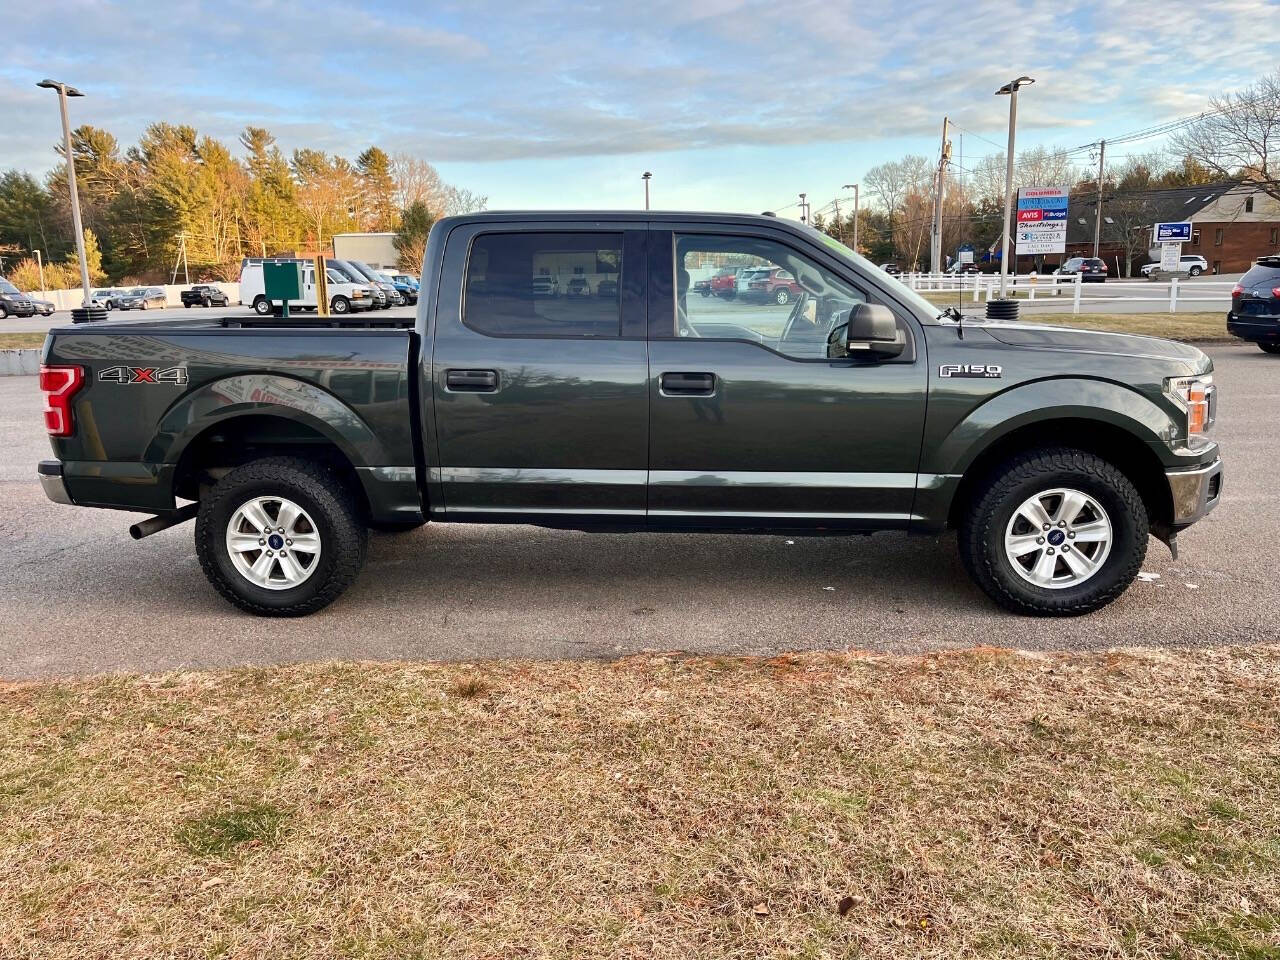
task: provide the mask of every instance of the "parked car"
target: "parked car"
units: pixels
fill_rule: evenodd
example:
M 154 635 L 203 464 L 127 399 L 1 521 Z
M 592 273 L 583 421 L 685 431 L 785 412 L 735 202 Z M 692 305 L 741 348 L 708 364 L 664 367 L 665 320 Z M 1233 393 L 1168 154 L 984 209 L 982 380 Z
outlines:
M 893 262 L 880 264 L 880 269 L 891 276 L 899 276 L 901 271 L 897 264 Z
M 117 298 L 118 309 L 123 310 L 158 308 L 166 307 L 167 299 L 163 290 L 158 287 L 139 287 L 128 291 Z
M 1260 257 L 1232 288 L 1232 305 L 1227 317 L 1227 329 L 1230 334 L 1245 340 L 1257 343 L 1262 350 L 1271 354 L 1280 354 L 1280 255 Z
M 709 282 L 710 294 L 722 298 L 730 299 L 736 296 L 739 275 L 744 268 L 737 267 L 723 269 L 712 276 Z
M 618 294 L 618 284 L 616 279 L 606 278 L 599 281 L 596 292 L 598 297 L 607 297 L 616 298 Z
M 181 292 L 180 297 L 184 306 L 188 308 L 198 305 L 205 307 L 216 305 L 225 307 L 229 305 L 229 295 L 217 287 L 212 285 L 197 284 L 190 289 Z
M 27 296 L 31 301 L 37 312 L 47 317 L 52 315 L 55 311 L 56 307 L 53 302 L 41 299 L 36 297 L 32 294 L 28 292 Z
M 326 271 L 335 270 L 344 277 L 346 281 L 369 290 L 372 298 L 371 309 L 388 309 L 392 304 L 383 284 L 372 284 L 364 274 L 348 261 L 330 258 L 325 259 Z
M 1099 258 L 1074 257 L 1069 259 L 1053 272 L 1059 275 L 1073 276 L 1077 274 L 1081 275 L 1083 282 L 1105 282 L 1107 275 L 1107 267 L 1104 261 Z
M 384 299 L 380 305 L 385 309 L 404 304 L 404 299 L 389 280 L 382 279 L 379 272 L 365 262 L 354 260 L 343 261 L 366 280 L 369 285 L 378 287 L 384 295 Z
M 572 298 L 577 297 L 590 297 L 592 293 L 589 281 L 584 277 L 576 276 L 569 279 L 566 289 L 566 297 Z
M 20 291 L 10 282 L 0 277 L 0 318 L 6 318 L 10 316 L 27 317 L 33 316 L 36 311 L 35 305 L 31 299 Z
M 379 271 L 378 275 L 381 280 L 391 285 L 399 296 L 401 304 L 416 304 L 418 298 L 416 285 L 411 285 L 396 279 L 393 275 Z
M 770 301 L 781 305 L 789 303 L 803 291 L 801 287 L 790 273 L 777 267 L 757 269 L 748 280 L 744 296 L 754 300 Z
M 101 288 L 91 292 L 90 307 L 105 309 L 109 311 L 118 307 L 119 297 L 127 291 L 114 288 Z
M 558 277 L 545 274 L 537 275 L 532 278 L 532 292 L 534 296 L 541 297 L 559 297 L 559 284 Z
M 405 274 L 390 274 L 389 278 L 396 288 L 402 295 L 407 303 L 416 304 L 418 300 L 420 285 L 417 279 Z
M 405 530 L 430 522 L 525 523 L 587 531 L 746 531 L 819 535 L 893 529 L 935 538 L 954 527 L 964 568 L 995 603 L 1024 615 L 1067 616 L 1098 610 L 1124 593 L 1145 562 L 1150 534 L 1168 544 L 1220 504 L 1225 469 L 1212 434 L 1217 404 L 1211 357 L 1190 344 L 1123 334 L 998 322 L 966 325 L 811 228 L 770 217 L 662 212 L 637 225 L 643 213 L 471 214 L 437 220 L 427 240 L 428 287 L 469 295 L 442 297 L 434 313 L 391 323 L 406 329 L 306 329 L 305 323 L 244 330 L 201 318 L 149 324 L 145 339 L 127 327 L 53 328 L 45 342 L 40 382 L 53 457 L 37 466 L 43 490 L 56 503 L 154 513 L 133 530 L 141 538 L 195 517 L 195 550 L 213 589 L 239 608 L 264 617 L 306 615 L 341 597 L 364 563 L 369 526 Z M 727 240 L 745 253 L 764 249 L 803 284 L 812 304 L 770 335 L 738 326 L 713 312 L 682 308 L 675 271 L 683 256 Z M 557 253 L 568 234 L 581 249 L 649 243 L 650 256 L 623 258 L 619 302 L 614 310 L 576 311 L 544 301 L 536 312 L 528 281 L 477 295 L 467 276 L 531 277 L 530 248 Z M 946 578 L 949 565 L 940 555 L 913 576 Z M 413 586 L 429 605 L 433 583 L 427 576 Z M 449 543 L 422 540 L 447 563 Z M 194 567 L 182 564 L 170 576 L 187 579 Z
M 1193 278 L 1209 271 L 1208 261 L 1201 255 L 1181 255 L 1179 269 L 1186 272 Z M 1155 262 L 1141 266 L 1140 273 L 1144 276 L 1150 278 L 1160 270 L 1160 262 Z
M 950 275 L 963 275 L 976 274 L 980 273 L 978 265 L 972 262 L 967 263 L 955 262 L 945 269 L 944 273 Z

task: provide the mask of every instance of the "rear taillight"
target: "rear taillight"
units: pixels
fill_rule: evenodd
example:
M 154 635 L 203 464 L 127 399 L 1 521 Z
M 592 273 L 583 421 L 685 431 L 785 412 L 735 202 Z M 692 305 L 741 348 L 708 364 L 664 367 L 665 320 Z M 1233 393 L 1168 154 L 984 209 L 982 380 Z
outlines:
M 45 396 L 44 416 L 47 431 L 51 436 L 60 437 L 72 436 L 74 430 L 70 402 L 83 384 L 84 374 L 82 366 L 41 365 L 39 375 L 39 385 Z
M 1273 297 L 1280 298 L 1280 286 L 1276 286 L 1278 287 L 1273 287 L 1271 292 Z
M 1244 288 L 1240 283 L 1236 283 L 1233 287 L 1231 291 L 1231 296 L 1234 297 L 1240 296 L 1244 292 Z

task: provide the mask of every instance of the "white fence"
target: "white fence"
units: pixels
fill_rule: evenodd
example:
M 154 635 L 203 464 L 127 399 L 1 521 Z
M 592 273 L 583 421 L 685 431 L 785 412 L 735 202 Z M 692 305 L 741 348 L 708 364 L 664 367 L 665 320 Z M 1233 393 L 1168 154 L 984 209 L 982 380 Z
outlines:
M 1105 303 L 1155 303 L 1173 314 L 1180 304 L 1212 304 L 1214 309 L 1225 309 L 1229 304 L 1234 280 L 1181 280 L 1175 277 L 1166 281 L 1134 280 L 1115 280 L 1089 285 L 1087 296 L 1081 275 L 1023 274 L 1008 276 L 1008 294 L 1031 300 L 1070 296 L 1072 305 L 1071 313 L 1080 314 L 1082 301 L 1091 312 L 1105 312 Z M 945 292 L 971 294 L 974 303 L 1000 297 L 1000 279 L 998 275 L 978 274 L 904 274 L 897 278 L 918 293 Z
M 83 292 L 81 288 L 65 290 L 30 291 L 33 296 L 53 302 L 56 310 L 68 310 L 81 307 L 83 299 Z M 166 296 L 166 306 L 181 306 L 180 292 L 191 288 L 192 284 L 170 285 L 149 285 L 161 287 Z M 204 285 L 215 287 L 227 293 L 232 304 L 239 304 L 239 282 L 212 282 Z M 113 289 L 135 289 L 132 287 L 118 287 Z M 106 289 L 102 287 L 95 287 L 91 289 Z

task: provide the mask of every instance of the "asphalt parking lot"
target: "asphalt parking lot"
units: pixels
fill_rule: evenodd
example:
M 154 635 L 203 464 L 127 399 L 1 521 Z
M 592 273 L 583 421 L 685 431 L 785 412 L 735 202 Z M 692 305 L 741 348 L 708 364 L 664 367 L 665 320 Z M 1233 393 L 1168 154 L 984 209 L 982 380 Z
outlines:
M 219 599 L 201 574 L 187 524 L 134 543 L 126 530 L 138 515 L 63 506 L 46 501 L 35 478 L 35 463 L 49 454 L 35 377 L 0 377 L 0 624 L 0 676 L 18 678 L 123 670 L 142 671 L 325 659 L 468 659 L 498 657 L 604 657 L 649 650 L 766 654 L 785 650 L 861 648 L 902 652 L 990 644 L 1031 649 L 1093 649 L 1136 644 L 1212 644 L 1280 638 L 1280 588 L 1270 550 L 1280 539 L 1280 500 L 1275 489 L 1280 430 L 1280 359 L 1245 345 L 1211 347 L 1221 392 L 1219 438 L 1227 464 L 1224 501 L 1214 514 L 1182 536 L 1179 562 L 1152 540 L 1142 580 L 1110 608 L 1080 619 L 1028 620 L 998 611 L 963 575 L 951 537 L 938 540 L 883 533 L 867 538 L 636 534 L 585 534 L 516 526 L 430 526 L 402 536 L 374 535 L 365 572 L 343 598 L 320 614 L 301 620 L 261 620 L 239 613 Z

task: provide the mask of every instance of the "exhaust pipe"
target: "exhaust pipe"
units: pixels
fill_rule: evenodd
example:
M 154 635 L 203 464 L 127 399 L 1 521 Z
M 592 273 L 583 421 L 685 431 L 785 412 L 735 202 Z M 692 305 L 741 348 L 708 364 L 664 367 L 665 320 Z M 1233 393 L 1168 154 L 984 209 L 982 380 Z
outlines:
M 199 503 L 190 503 L 168 514 L 158 515 L 130 526 L 129 531 L 131 537 L 136 541 L 192 519 L 198 514 Z

